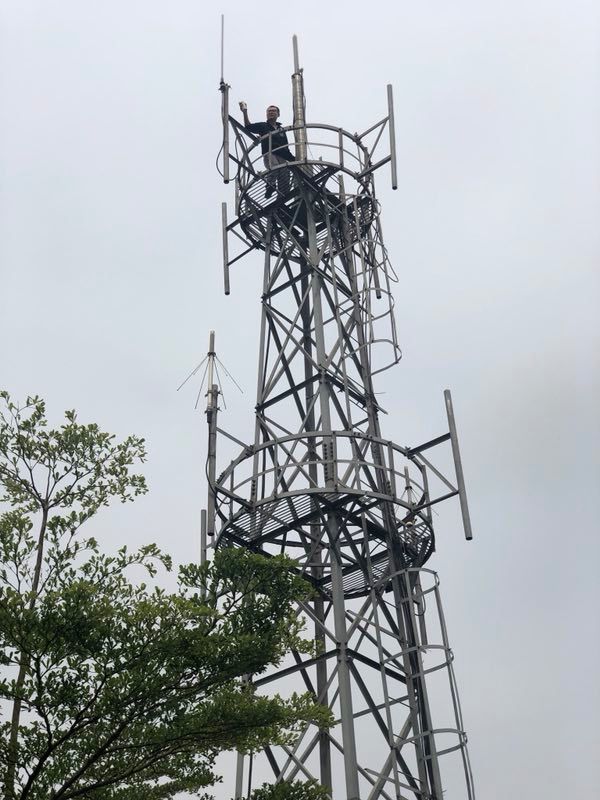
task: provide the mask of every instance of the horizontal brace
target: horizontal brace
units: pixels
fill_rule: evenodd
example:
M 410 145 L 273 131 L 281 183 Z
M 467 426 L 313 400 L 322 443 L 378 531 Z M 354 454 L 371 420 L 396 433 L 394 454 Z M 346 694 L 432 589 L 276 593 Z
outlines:
M 362 172 L 355 176 L 358 180 L 372 173 L 382 166 L 390 162 L 391 160 L 391 155 L 387 156 L 376 163 Z
M 256 405 L 256 409 L 261 411 L 295 393 L 297 393 L 302 389 L 311 384 L 319 380 L 319 375 L 315 374 L 314 376 L 294 385 L 287 390 L 264 402 Z
M 320 662 L 336 656 L 338 651 L 334 649 L 326 652 L 316 657 L 302 661 L 299 663 L 270 675 L 252 682 L 252 686 L 259 686 L 264 685 L 272 681 L 294 673 L 298 671 L 314 665 Z
M 227 262 L 229 267 L 244 257 L 250 252 L 255 249 L 257 249 L 255 244 L 243 252 Z
M 388 117 L 386 117 L 374 124 L 372 126 L 356 136 L 357 139 L 361 139 L 376 129 L 385 125 L 388 121 Z
M 419 453 L 424 451 L 437 445 L 449 440 L 451 437 L 450 433 L 447 433 L 416 447 L 409 448 L 406 454 L 406 456 L 410 458 L 411 455 Z
M 459 494 L 458 490 L 455 490 L 439 497 L 435 499 L 421 504 L 411 509 L 411 514 L 415 515 L 414 514 L 426 508 L 428 508 L 439 503 L 456 496 Z
M 289 280 L 273 289 L 269 290 L 263 296 L 263 300 L 269 300 L 276 295 L 301 281 L 304 275 L 308 273 L 308 270 L 301 270 L 298 274 Z
M 391 699 L 386 702 L 377 705 L 374 707 L 378 710 L 382 710 L 389 706 L 390 707 L 401 703 L 406 704 L 409 699 L 409 694 L 404 696 L 396 699 Z M 372 712 L 370 708 L 367 708 L 361 711 L 353 713 L 353 718 L 356 719 L 371 714 Z M 379 773 L 374 772 L 375 775 Z
M 236 443 L 245 449 L 249 452 L 253 451 L 252 450 L 252 446 L 246 444 L 229 433 L 221 428 L 217 427 L 216 430 L 219 433 L 223 435 L 232 441 Z
M 376 661 L 365 656 L 357 651 L 348 648 L 347 653 L 353 658 L 361 662 L 374 668 L 379 672 L 384 671 L 386 675 L 406 685 L 406 678 L 395 671 L 383 666 L 380 662 Z
M 347 392 L 349 396 L 362 406 L 366 408 L 367 400 L 366 394 L 360 393 L 350 385 L 350 382 L 346 385 L 334 375 L 330 372 L 326 370 L 324 376 L 331 384 L 335 386 L 343 392 Z M 379 406 L 375 400 L 373 405 L 379 409 Z
M 233 221 L 229 222 L 227 227 L 227 231 L 234 231 L 235 227 L 241 226 L 241 223 L 247 219 L 245 218 L 250 218 L 250 214 L 244 214 L 244 215 L 236 217 Z
M 239 166 L 243 166 L 243 163 L 237 158 L 230 153 L 228 158 Z

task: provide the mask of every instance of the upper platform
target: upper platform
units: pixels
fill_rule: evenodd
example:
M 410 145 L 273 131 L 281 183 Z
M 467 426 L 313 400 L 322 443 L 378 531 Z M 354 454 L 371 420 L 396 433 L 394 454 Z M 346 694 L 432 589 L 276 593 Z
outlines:
M 236 138 L 236 156 L 232 158 L 236 165 L 236 210 L 240 226 L 249 241 L 263 249 L 269 240 L 271 252 L 276 253 L 285 248 L 288 257 L 299 257 L 306 234 L 306 215 L 304 205 L 309 197 L 315 212 L 317 243 L 321 248 L 329 235 L 334 249 L 338 250 L 366 236 L 378 218 L 379 208 L 375 197 L 373 172 L 389 160 L 389 156 L 373 164 L 373 148 L 362 138 L 372 133 L 371 129 L 363 135 L 353 134 L 341 128 L 319 123 L 308 123 L 302 126 L 305 141 L 306 158 L 294 161 L 282 161 L 278 156 L 278 147 L 272 148 L 271 133 L 261 137 L 253 137 L 235 120 L 231 119 Z M 281 239 L 269 223 L 275 217 L 292 234 Z M 299 128 L 290 125 L 283 129 L 292 141 Z
M 248 239 L 262 249 L 269 239 L 272 253 L 285 248 L 289 257 L 299 256 L 303 241 L 306 237 L 306 213 L 303 206 L 308 196 L 320 201 L 314 203 L 317 243 L 321 248 L 330 235 L 337 250 L 364 236 L 377 217 L 379 212 L 372 179 L 373 170 L 368 149 L 357 135 L 331 125 L 305 124 L 307 157 L 303 160 L 278 162 L 278 148 L 272 148 L 271 135 L 253 138 L 236 122 L 237 151 L 240 155 L 236 177 L 236 209 L 241 227 Z M 282 239 L 269 223 L 274 217 L 292 234 Z M 284 129 L 292 140 L 296 130 L 293 126 Z

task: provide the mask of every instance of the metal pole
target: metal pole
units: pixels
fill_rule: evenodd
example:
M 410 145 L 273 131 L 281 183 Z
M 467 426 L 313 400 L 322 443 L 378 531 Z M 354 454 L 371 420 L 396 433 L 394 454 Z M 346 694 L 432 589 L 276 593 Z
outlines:
M 428 704 L 424 704 L 424 687 L 420 677 L 418 663 L 415 653 L 417 641 L 416 633 L 411 624 L 411 617 L 405 605 L 412 602 L 410 591 L 403 579 L 406 573 L 401 572 L 403 558 L 397 543 L 391 543 L 390 548 L 392 569 L 396 572 L 392 582 L 400 640 L 406 648 L 402 653 L 412 732 L 415 747 L 419 782 L 421 791 L 425 796 L 429 797 L 429 789 L 433 790 L 433 800 L 442 800 L 442 795 L 437 793 L 437 786 L 430 784 L 431 770 L 427 761 L 428 749 L 428 733 L 430 724 L 428 712 Z
M 304 96 L 304 90 L 302 70 L 299 65 L 298 46 L 297 36 L 294 34 L 293 39 L 294 63 L 294 72 L 292 76 L 293 109 L 294 135 L 296 146 L 296 160 L 301 161 L 305 161 L 307 157 L 307 141 L 305 123 Z
M 200 553 L 200 564 L 203 565 L 206 563 L 207 557 L 207 513 L 206 509 L 201 509 L 201 530 Z
M 207 367 L 208 371 L 207 376 L 207 386 L 210 393 L 214 380 L 214 368 L 215 346 L 215 333 L 212 329 L 209 334 L 209 339 L 208 362 Z M 211 398 L 209 395 L 208 402 L 209 408 L 211 404 Z
M 305 401 L 306 414 L 305 429 L 309 434 L 315 431 L 315 415 L 313 403 L 314 395 L 314 368 L 312 360 L 311 310 L 308 265 L 304 264 L 300 282 L 300 291 L 303 302 L 301 312 L 303 334 L 302 347 L 304 353 Z M 331 793 L 332 788 L 331 743 L 327 731 L 319 731 L 319 753 L 320 783 Z M 317 594 L 313 602 L 315 618 L 315 642 L 319 652 L 324 652 L 326 639 L 324 630 L 325 618 L 325 607 L 322 596 Z M 328 670 L 326 661 L 322 659 L 316 664 L 317 695 L 324 706 L 328 706 Z M 314 436 L 310 436 L 307 443 L 308 471 L 312 485 L 318 485 L 317 455 Z M 318 546 L 313 556 L 312 576 L 318 581 L 323 577 L 322 556 L 323 546 Z M 321 532 L 321 526 L 318 517 L 318 502 L 313 498 L 311 501 L 314 517 L 310 524 L 311 539 L 317 541 Z
M 207 532 L 209 537 L 213 538 L 215 533 L 216 465 L 216 449 L 217 429 L 218 399 L 219 391 L 218 386 L 213 383 L 215 350 L 215 333 L 211 330 L 209 340 L 207 384 L 208 385 L 206 414 L 209 432 L 208 439 L 207 471 L 208 485 L 207 514 Z
M 224 285 L 225 296 L 230 294 L 229 263 L 228 254 L 227 214 L 227 206 L 226 202 L 222 202 L 222 237 L 223 259 Z
M 203 508 L 201 511 L 201 527 L 200 550 L 200 565 L 203 566 L 207 560 L 207 511 Z M 201 590 L 201 596 L 204 600 L 206 596 L 206 585 L 203 583 Z
M 466 493 L 463 470 L 462 465 L 451 396 L 451 392 L 448 389 L 444 391 L 444 395 L 450 434 L 452 450 L 455 468 L 462 517 L 465 536 L 466 540 L 472 540 L 473 537 Z
M 238 751 L 237 755 L 236 772 L 235 795 L 235 800 L 241 800 L 243 796 L 243 784 L 244 762 L 244 755 Z
M 216 503 L 215 504 L 216 494 L 215 486 L 216 484 L 216 449 L 217 427 L 218 401 L 219 390 L 217 385 L 213 384 L 208 393 L 209 397 L 206 411 L 209 430 L 208 452 L 207 463 L 208 491 L 207 510 L 207 532 L 209 537 L 214 537 L 215 531 Z
M 226 185 L 230 181 L 229 171 L 229 88 L 224 79 L 224 13 L 221 16 L 221 67 L 220 90 L 222 94 L 222 113 L 223 135 L 223 180 Z
M 347 636 L 345 620 L 345 605 L 342 568 L 339 541 L 338 519 L 334 513 L 330 513 L 327 518 L 331 553 L 332 592 L 335 632 L 338 649 L 338 672 L 346 786 L 346 793 L 348 800 L 358 800 L 359 796 L 358 773 L 351 684 L 347 650 Z M 314 197 L 308 192 L 304 198 L 306 211 L 310 276 L 314 330 L 317 363 L 321 372 L 319 380 L 319 394 L 323 440 L 324 480 L 326 485 L 333 487 L 333 475 L 328 465 L 332 444 L 332 438 L 330 404 L 330 388 L 324 374 L 324 367 L 327 357 L 324 333 L 321 299 L 323 279 L 316 268 L 319 263 L 319 256 L 314 215 Z
M 221 82 L 224 83 L 224 13 L 221 16 Z
M 223 112 L 222 110 L 223 118 L 223 180 L 225 184 L 228 184 L 230 179 L 229 170 L 229 87 L 227 84 L 223 84 Z
M 389 130 L 391 165 L 391 171 L 392 189 L 396 190 L 398 185 L 397 180 L 396 143 L 395 138 L 395 126 L 393 102 L 393 92 L 392 85 L 388 83 L 387 88 Z
M 337 521 L 334 514 L 329 514 L 328 521 L 331 545 L 331 568 L 332 594 L 335 632 L 338 650 L 338 675 L 339 695 L 346 787 L 346 796 L 348 800 L 359 800 L 358 772 L 353 712 L 352 691 L 348 662 L 347 643 L 347 631 L 345 621 L 345 609 L 341 555 L 339 551 Z

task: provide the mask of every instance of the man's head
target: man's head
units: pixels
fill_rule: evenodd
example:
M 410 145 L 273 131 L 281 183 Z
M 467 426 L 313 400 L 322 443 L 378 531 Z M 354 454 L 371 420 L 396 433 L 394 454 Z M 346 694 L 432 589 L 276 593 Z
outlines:
M 278 118 L 280 114 L 280 110 L 278 106 L 274 105 L 269 105 L 266 110 L 266 115 L 267 121 L 271 123 L 275 123 Z

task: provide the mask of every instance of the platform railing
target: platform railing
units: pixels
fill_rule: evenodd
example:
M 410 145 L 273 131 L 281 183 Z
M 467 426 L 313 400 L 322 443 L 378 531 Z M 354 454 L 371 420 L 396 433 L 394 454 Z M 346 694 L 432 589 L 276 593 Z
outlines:
M 307 166 L 324 168 L 329 167 L 337 172 L 341 170 L 358 182 L 366 185 L 372 172 L 379 165 L 372 163 L 367 149 L 358 136 L 338 127 L 320 123 L 307 123 L 303 128 L 307 133 L 307 158 L 297 159 L 272 167 L 273 171 L 294 167 L 300 169 Z M 240 191 L 245 191 L 257 178 L 262 177 L 270 170 L 264 167 L 264 157 L 279 154 L 289 147 L 293 149 L 293 142 L 288 145 L 277 147 L 272 146 L 273 135 L 281 131 L 287 132 L 292 140 L 294 131 L 299 129 L 295 126 L 287 126 L 259 137 L 253 137 L 240 124 L 236 124 L 237 131 L 255 140 L 248 146 L 238 133 L 238 142 L 243 141 L 244 152 L 238 162 L 238 181 Z M 269 144 L 266 152 L 262 153 L 262 144 L 265 140 Z M 315 137 L 311 137 L 311 132 L 315 132 Z M 319 139 L 315 138 L 318 131 Z
M 408 515 L 427 506 L 425 466 L 407 457 L 407 450 L 391 441 L 347 431 L 337 431 L 326 437 L 320 432 L 308 432 L 280 437 L 245 450 L 228 466 L 218 479 L 216 487 L 222 520 L 231 517 L 234 506 L 241 507 L 258 506 L 282 497 L 329 492 L 343 494 L 367 495 L 385 501 L 390 501 L 404 509 L 403 514 Z M 407 483 L 407 467 L 412 472 Z M 260 489 L 259 496 L 254 497 L 258 485 Z M 225 511 L 224 505 L 230 506 L 230 510 Z M 255 463 L 260 465 L 256 472 Z

